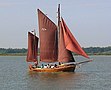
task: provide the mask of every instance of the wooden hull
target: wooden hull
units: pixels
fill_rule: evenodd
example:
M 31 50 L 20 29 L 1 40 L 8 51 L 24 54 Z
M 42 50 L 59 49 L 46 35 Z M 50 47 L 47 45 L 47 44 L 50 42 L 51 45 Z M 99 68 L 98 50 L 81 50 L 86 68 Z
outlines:
M 76 65 L 75 64 L 71 65 L 73 64 L 69 65 L 59 66 L 58 67 L 50 68 L 37 68 L 29 67 L 30 72 L 31 71 L 42 72 L 74 72 Z

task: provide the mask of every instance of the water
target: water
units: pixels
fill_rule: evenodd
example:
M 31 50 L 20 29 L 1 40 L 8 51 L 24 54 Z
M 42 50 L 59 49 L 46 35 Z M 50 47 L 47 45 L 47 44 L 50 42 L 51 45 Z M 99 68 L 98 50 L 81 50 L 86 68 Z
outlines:
M 44 73 L 30 72 L 28 71 L 28 67 L 24 56 L 0 56 L 0 90 L 111 90 L 111 56 L 93 56 L 91 57 L 95 60 L 93 62 L 82 65 L 79 69 L 78 67 L 75 72 L 68 73 L 64 72 L 58 73 Z M 84 58 L 80 57 L 76 57 L 76 61 L 80 61 Z

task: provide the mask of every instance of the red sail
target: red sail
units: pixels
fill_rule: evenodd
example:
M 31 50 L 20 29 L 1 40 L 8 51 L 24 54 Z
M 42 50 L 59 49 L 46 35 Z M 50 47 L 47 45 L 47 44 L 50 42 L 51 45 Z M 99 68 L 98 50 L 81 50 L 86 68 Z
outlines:
M 57 47 L 58 46 L 57 43 L 58 43 L 57 40 L 57 27 L 45 14 L 38 9 L 38 15 L 39 29 L 40 43 L 40 60 L 44 62 L 56 62 L 57 60 L 58 53 L 57 55 L 58 52 Z
M 60 25 L 61 26 L 60 29 L 59 42 L 59 48 L 58 61 L 61 62 L 74 62 L 75 61 L 71 52 L 72 51 L 67 50 L 65 46 L 64 37 L 63 33 L 64 27 Z
M 27 62 L 33 62 L 37 61 L 37 57 L 38 45 L 38 37 L 34 36 L 32 33 L 28 32 L 28 46 L 27 59 L 26 57 Z
M 62 22 L 62 27 L 65 27 L 63 29 L 64 37 L 65 45 L 66 49 L 67 49 L 80 55 L 85 56 L 83 57 L 90 58 L 88 56 L 81 47 L 77 41 L 74 37 L 65 23 L 63 19 L 62 18 L 61 24 Z

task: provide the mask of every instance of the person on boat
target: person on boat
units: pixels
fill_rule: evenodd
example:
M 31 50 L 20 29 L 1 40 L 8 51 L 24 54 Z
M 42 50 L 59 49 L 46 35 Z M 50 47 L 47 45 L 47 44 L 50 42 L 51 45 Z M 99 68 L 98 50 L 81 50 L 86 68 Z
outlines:
M 50 66 L 51 65 L 47 64 L 47 68 L 50 68 Z
M 41 68 L 44 68 L 44 65 L 42 63 Z
M 56 69 L 57 65 L 57 64 L 55 64 L 54 66 Z
M 61 62 L 59 62 L 59 65 L 61 65 Z
M 44 65 L 44 68 L 47 68 L 47 65 Z
M 53 66 L 52 64 L 50 68 L 54 68 L 54 64 Z
M 34 62 L 35 67 L 37 68 L 38 64 L 37 60 L 36 62 Z

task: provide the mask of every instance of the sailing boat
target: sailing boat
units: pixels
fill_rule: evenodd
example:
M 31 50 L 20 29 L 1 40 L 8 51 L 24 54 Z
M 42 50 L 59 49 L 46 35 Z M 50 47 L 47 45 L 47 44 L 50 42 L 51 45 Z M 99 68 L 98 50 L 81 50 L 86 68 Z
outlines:
M 78 54 L 87 58 L 89 58 L 88 56 L 81 47 L 73 35 L 70 31 L 63 18 L 61 17 L 60 19 L 60 3 L 58 6 L 58 26 L 47 17 L 42 11 L 38 9 L 38 14 L 39 32 L 39 39 L 36 35 L 34 31 L 34 34 L 28 31 L 28 49 L 27 58 L 27 62 L 36 62 L 36 66 L 38 67 L 34 67 L 31 65 L 29 65 L 29 69 L 30 71 L 45 72 L 72 72 L 74 71 L 76 66 L 74 57 L 73 56 L 72 52 Z M 38 41 L 40 39 L 40 61 L 39 63 L 37 57 L 38 49 Z M 42 67 L 42 68 L 37 65 L 41 62 L 48 63 L 49 63 L 47 67 L 46 66 Z M 50 65 L 56 62 L 55 66 L 53 64 L 52 66 Z M 60 64 L 56 65 L 58 63 Z

